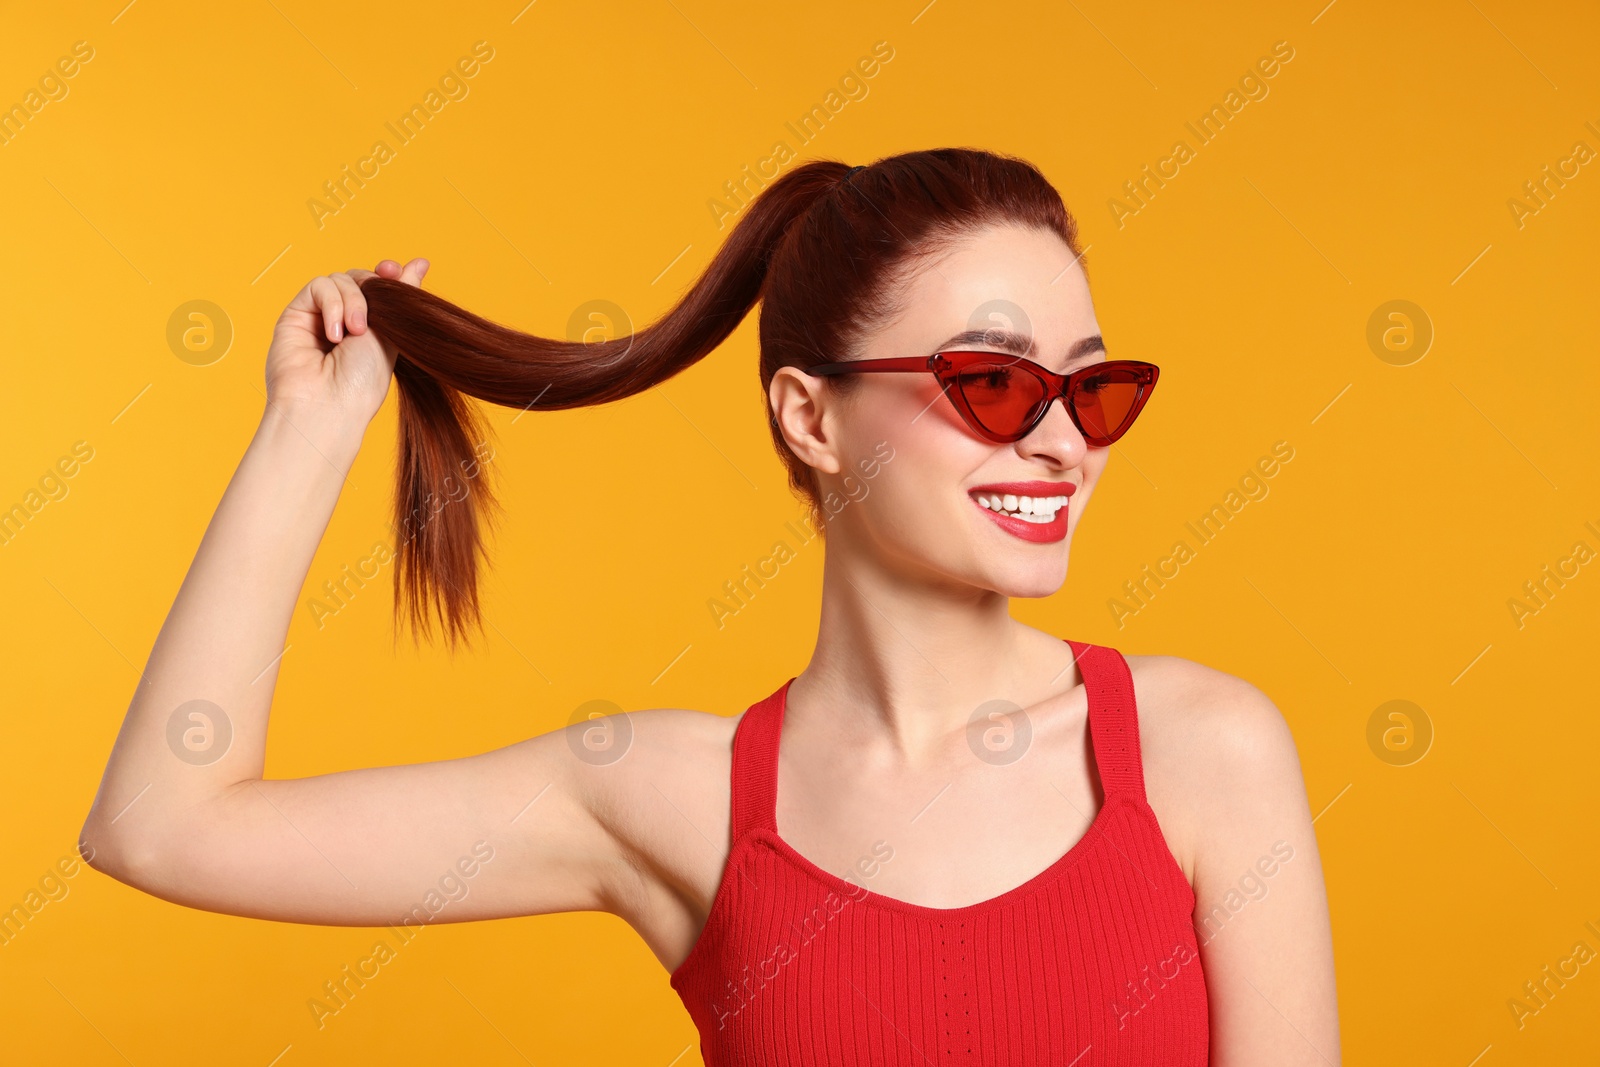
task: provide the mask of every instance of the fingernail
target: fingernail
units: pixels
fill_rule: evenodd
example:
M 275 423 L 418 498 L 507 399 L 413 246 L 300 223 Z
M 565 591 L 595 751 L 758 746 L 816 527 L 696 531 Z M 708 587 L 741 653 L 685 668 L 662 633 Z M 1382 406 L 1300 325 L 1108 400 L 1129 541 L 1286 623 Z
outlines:
M 421 263 L 419 277 L 424 276 L 427 272 L 431 265 L 431 263 L 425 259 Z
M 342 322 L 334 322 L 332 330 L 332 339 L 338 341 L 342 333 Z

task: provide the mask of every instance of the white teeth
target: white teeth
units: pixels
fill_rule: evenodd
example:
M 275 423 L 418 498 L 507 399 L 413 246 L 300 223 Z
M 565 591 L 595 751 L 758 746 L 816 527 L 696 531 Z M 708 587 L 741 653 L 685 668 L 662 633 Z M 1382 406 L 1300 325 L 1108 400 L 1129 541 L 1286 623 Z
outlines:
M 1034 497 L 994 494 L 979 494 L 977 498 L 978 503 L 985 508 L 1038 524 L 1048 523 L 1054 520 L 1058 511 L 1068 505 L 1069 498 L 1064 495 L 1045 497 Z

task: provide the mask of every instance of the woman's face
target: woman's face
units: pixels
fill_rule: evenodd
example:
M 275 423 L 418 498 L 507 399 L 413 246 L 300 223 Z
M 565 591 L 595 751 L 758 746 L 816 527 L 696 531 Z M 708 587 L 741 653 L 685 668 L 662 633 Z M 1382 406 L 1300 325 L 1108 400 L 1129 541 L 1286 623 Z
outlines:
M 774 381 L 774 402 L 799 456 L 815 468 L 826 506 L 829 552 L 870 552 L 887 566 L 917 580 L 988 589 L 1010 597 L 1043 597 L 1058 591 L 1066 575 L 1068 545 L 1108 457 L 1108 448 L 1090 448 L 1059 400 L 1028 435 L 1016 443 L 996 444 L 971 431 L 929 373 L 875 373 L 856 376 L 851 395 L 835 395 L 819 380 L 784 369 Z M 1009 351 L 994 334 L 1003 327 L 1033 341 L 1033 352 L 1012 351 L 1059 373 L 1105 360 L 1087 281 L 1071 250 L 1055 233 L 1008 225 L 980 230 L 925 265 L 903 291 L 900 316 L 866 337 L 861 358 L 920 356 L 952 350 Z M 985 489 L 1017 482 L 1047 483 L 1052 497 L 1072 492 L 1065 509 L 1065 527 L 998 518 L 978 498 L 1004 496 L 1008 489 Z M 974 338 L 951 341 L 971 331 Z

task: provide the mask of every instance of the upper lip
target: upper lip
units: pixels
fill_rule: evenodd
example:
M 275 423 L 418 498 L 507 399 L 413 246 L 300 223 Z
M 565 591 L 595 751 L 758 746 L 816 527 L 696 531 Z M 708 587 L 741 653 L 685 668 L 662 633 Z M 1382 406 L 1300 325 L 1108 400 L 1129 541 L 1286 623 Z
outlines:
M 1056 482 L 1046 481 L 1018 481 L 1020 482 L 992 483 L 971 488 L 968 493 L 988 492 L 1035 498 L 1062 495 L 1070 497 L 1077 489 L 1076 484 L 1065 481 Z

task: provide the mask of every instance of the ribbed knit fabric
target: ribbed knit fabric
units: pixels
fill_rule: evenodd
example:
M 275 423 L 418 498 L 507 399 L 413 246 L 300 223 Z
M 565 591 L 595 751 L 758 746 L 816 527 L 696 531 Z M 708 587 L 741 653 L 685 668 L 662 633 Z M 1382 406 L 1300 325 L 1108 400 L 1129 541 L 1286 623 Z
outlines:
M 1131 674 L 1119 650 L 1069 640 L 1086 683 L 1092 748 L 1106 799 L 1085 835 L 1048 868 L 1022 884 L 981 903 L 950 909 L 923 906 L 881 895 L 811 864 L 777 835 L 774 820 L 778 743 L 790 681 L 749 709 L 735 729 L 732 772 L 732 848 L 706 924 L 692 951 L 669 979 L 701 1032 L 701 1054 L 708 1067 L 750 1067 L 1019 1065 L 1181 1067 L 1208 1061 L 1208 1000 L 1191 916 L 1195 898 L 1146 800 Z

